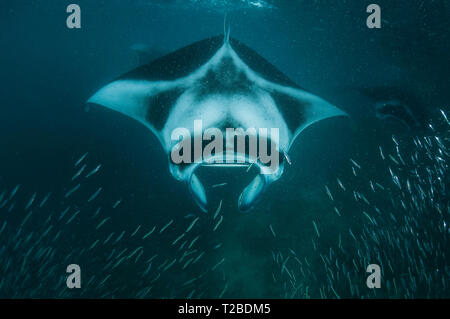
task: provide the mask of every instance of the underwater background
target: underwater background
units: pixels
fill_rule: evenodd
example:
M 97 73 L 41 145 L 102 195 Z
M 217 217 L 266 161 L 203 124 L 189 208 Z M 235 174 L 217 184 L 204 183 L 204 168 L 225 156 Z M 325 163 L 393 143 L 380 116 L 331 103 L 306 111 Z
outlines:
M 377 1 L 382 10 L 382 29 L 369 29 L 366 25 L 368 1 L 171 0 L 45 1 L 19 0 L 0 3 L 0 99 L 0 298 L 422 298 L 450 298 L 449 202 L 450 110 L 450 51 L 449 26 L 450 6 L 449 1 Z M 243 168 L 202 171 L 211 202 L 212 210 L 204 214 L 195 204 L 185 186 L 170 176 L 167 159 L 156 137 L 141 124 L 118 113 L 85 102 L 104 84 L 139 65 L 143 50 L 151 60 L 202 39 L 222 34 L 225 15 L 233 37 L 248 45 L 302 87 L 346 111 L 350 117 L 327 119 L 308 128 L 296 141 L 289 154 L 292 164 L 285 167 L 285 172 L 253 210 L 244 214 L 237 210 L 237 195 L 253 176 Z M 66 6 L 76 2 L 81 8 L 81 29 L 66 28 Z M 369 289 L 366 285 L 368 264 L 379 264 L 382 270 L 381 289 Z M 66 267 L 71 263 L 81 266 L 81 289 L 68 289 Z

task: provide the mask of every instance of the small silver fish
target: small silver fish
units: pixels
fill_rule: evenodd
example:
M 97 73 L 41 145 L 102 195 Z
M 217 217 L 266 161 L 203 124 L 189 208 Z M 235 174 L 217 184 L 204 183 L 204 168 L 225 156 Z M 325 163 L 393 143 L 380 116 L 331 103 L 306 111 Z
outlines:
M 43 199 L 40 204 L 39 207 L 40 208 L 42 208 L 45 204 L 49 198 L 52 193 L 53 192 L 49 192 Z
M 399 145 L 394 135 L 392 135 L 392 139 L 394 143 L 398 146 Z
M 189 232 L 194 226 L 199 219 L 199 217 L 197 217 L 197 218 L 193 220 L 186 230 L 185 233 Z
M 88 178 L 93 175 L 97 173 L 100 169 L 102 166 L 101 164 L 99 165 L 86 175 L 86 178 Z
M 274 237 L 275 238 L 276 238 L 276 234 L 271 224 L 269 224 L 269 226 L 270 230 Z
M 385 158 L 382 147 L 380 145 L 379 147 L 380 155 L 383 161 L 384 159 L 385 161 Z
M 86 167 L 86 164 L 84 164 L 75 174 L 72 178 L 71 180 L 73 181 L 77 178 L 79 177 Z
M 341 216 L 340 212 L 337 207 L 334 207 L 334 209 L 338 216 Z
M 199 238 L 200 236 L 199 234 L 197 237 L 192 240 L 188 247 L 189 250 Z
M 156 228 L 156 226 L 155 226 L 151 229 L 153 230 L 151 230 L 142 237 L 142 239 L 144 239 L 151 235 L 154 231 Z
M 291 164 L 292 166 L 292 163 L 288 154 L 285 152 L 284 155 L 286 159 L 286 160 L 290 166 Z
M 343 184 L 339 178 L 337 178 L 338 185 L 345 191 L 346 189 Z
M 327 185 L 325 185 L 326 192 L 329 197 L 333 202 L 334 200 L 334 199 Z
M 97 230 L 105 224 L 106 222 L 107 221 L 111 218 L 109 217 L 106 218 L 99 223 L 96 228 L 96 230 Z
M 222 204 L 222 200 L 220 200 L 218 208 L 217 208 L 215 213 L 213 217 L 213 219 L 217 219 L 216 218 L 220 212 L 221 210 Z
M 319 232 L 316 224 L 315 221 L 312 221 L 313 225 L 318 237 L 320 238 L 320 233 Z
M 373 182 L 370 180 L 369 181 L 370 187 L 373 193 L 374 191 L 375 193 L 375 190 Z
M 440 111 L 447 123 L 450 124 L 445 112 L 441 109 L 440 110 Z
M 19 184 L 17 185 L 16 185 L 14 189 L 12 191 L 8 199 L 9 200 L 11 200 L 17 192 L 21 185 Z
M 37 193 L 35 191 L 31 197 L 28 203 L 25 208 L 25 210 L 28 210 L 33 203 L 36 197 Z
M 172 246 L 173 246 L 180 240 L 185 236 L 185 233 L 183 233 L 172 242 Z
M 361 169 L 361 166 L 352 159 L 350 157 L 350 160 L 354 166 L 355 166 L 359 169 Z
M 162 227 L 159 233 L 161 234 L 166 229 L 172 224 L 174 220 L 172 218 L 172 220 L 168 222 L 165 226 Z
M 87 152 L 79 158 L 76 162 L 74 166 L 76 167 L 77 166 L 83 161 L 88 154 L 88 152 Z
M 212 188 L 222 187 L 227 185 L 227 183 L 222 183 L 218 184 L 212 185 Z
M 223 219 L 223 215 L 221 215 L 219 220 L 216 224 L 213 230 L 213 231 L 217 231 L 216 230 L 219 226 L 221 223 Z
M 222 258 L 218 263 L 214 265 L 211 269 L 213 271 L 222 264 L 225 260 L 225 258 Z
M 67 192 L 64 197 L 67 198 L 71 196 L 75 191 L 79 189 L 81 185 L 79 184 L 78 184 Z
M 113 209 L 117 208 L 120 203 L 121 203 L 121 199 L 117 200 L 113 206 Z

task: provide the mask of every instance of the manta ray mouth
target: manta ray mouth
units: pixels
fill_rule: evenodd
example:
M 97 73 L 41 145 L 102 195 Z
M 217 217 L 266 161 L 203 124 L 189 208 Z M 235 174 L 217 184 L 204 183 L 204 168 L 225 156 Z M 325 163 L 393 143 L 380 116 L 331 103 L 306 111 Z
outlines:
M 233 154 L 234 162 L 216 162 L 221 159 L 221 155 L 211 157 L 196 165 L 193 168 L 188 179 L 188 187 L 192 196 L 197 204 L 204 212 L 208 212 L 208 204 L 206 191 L 202 183 L 195 173 L 201 167 L 228 168 L 247 167 L 247 173 L 254 165 L 259 171 L 258 173 L 254 178 L 244 189 L 239 196 L 238 203 L 238 207 L 241 212 L 248 212 L 254 207 L 261 198 L 267 187 L 272 181 L 278 178 L 277 176 L 265 174 L 267 167 L 256 159 L 252 159 L 242 154 L 236 153 Z M 276 175 L 282 175 L 279 171 Z
M 229 167 L 227 168 L 234 167 L 248 167 L 254 164 L 258 159 L 251 159 L 245 154 L 238 153 L 234 152 L 228 159 L 222 155 L 213 156 L 209 158 L 204 160 L 201 164 L 201 166 L 214 167 Z
M 231 167 L 247 167 L 251 166 L 251 163 L 203 163 L 202 166 L 213 167 L 218 167 L 218 168 L 222 167 L 226 167 L 230 168 Z

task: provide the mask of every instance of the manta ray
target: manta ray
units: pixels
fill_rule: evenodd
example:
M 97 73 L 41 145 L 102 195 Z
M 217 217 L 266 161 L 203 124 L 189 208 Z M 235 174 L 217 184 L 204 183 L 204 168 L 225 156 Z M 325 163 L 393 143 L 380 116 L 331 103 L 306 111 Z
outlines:
M 156 135 L 169 158 L 169 168 L 173 178 L 186 183 L 195 201 L 203 211 L 207 212 L 208 202 L 206 192 L 202 183 L 196 175 L 196 170 L 203 165 L 224 165 L 211 163 L 211 158 L 205 158 L 188 163 L 174 163 L 170 158 L 171 151 L 177 143 L 171 137 L 173 130 L 180 127 L 186 128 L 194 135 L 194 120 L 202 120 L 204 131 L 210 128 L 217 128 L 221 130 L 228 128 L 278 128 L 279 139 L 271 147 L 281 154 L 278 169 L 267 171 L 267 165 L 258 160 L 258 156 L 252 158 L 235 150 L 235 155 L 243 160 L 246 165 L 256 165 L 259 172 L 239 196 L 238 205 L 239 209 L 244 212 L 253 208 L 265 192 L 270 184 L 279 179 L 283 172 L 285 160 L 290 163 L 288 152 L 296 138 L 305 128 L 323 119 L 338 116 L 346 116 L 345 112 L 321 98 L 308 92 L 299 86 L 256 52 L 241 42 L 227 35 L 220 35 L 194 43 L 137 68 L 125 74 L 101 88 L 88 101 L 124 114 L 143 124 Z

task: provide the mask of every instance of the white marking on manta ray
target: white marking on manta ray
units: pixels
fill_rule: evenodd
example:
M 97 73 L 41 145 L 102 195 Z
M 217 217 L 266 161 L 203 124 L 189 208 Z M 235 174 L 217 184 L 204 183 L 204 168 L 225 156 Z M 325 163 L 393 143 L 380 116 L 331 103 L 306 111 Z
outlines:
M 346 113 L 317 96 L 303 90 L 275 83 L 267 80 L 252 70 L 237 54 L 230 43 L 229 38 L 225 36 L 223 45 L 206 63 L 187 76 L 170 81 L 156 81 L 124 79 L 115 81 L 102 88 L 90 98 L 87 102 L 98 104 L 122 113 L 140 122 L 150 129 L 159 139 L 166 153 L 170 154 L 172 147 L 177 143 L 171 139 L 171 134 L 174 129 L 181 127 L 194 133 L 194 121 L 199 119 L 203 120 L 203 129 L 218 128 L 225 130 L 224 125 L 231 125 L 235 128 L 256 128 L 279 128 L 279 144 L 275 146 L 286 158 L 293 141 L 307 127 L 323 119 L 336 116 L 345 116 Z M 206 211 L 207 203 L 206 193 L 203 186 L 195 174 L 197 167 L 210 163 L 211 159 L 206 158 L 200 163 L 192 163 L 181 167 L 169 161 L 170 173 L 178 180 L 186 182 L 195 200 L 202 210 Z M 274 174 L 260 174 L 244 189 L 239 198 L 239 207 L 243 212 L 251 209 L 269 184 L 280 178 L 283 172 L 283 163 Z M 173 104 L 167 106 L 170 111 L 162 129 L 158 130 L 146 116 L 151 105 L 147 102 L 153 97 L 172 90 L 183 91 Z M 302 118 L 299 125 L 291 132 L 276 102 L 272 96 L 275 93 L 295 101 Z M 211 72 L 220 79 L 220 85 L 227 84 L 228 92 L 201 92 L 208 80 L 207 77 Z M 266 168 L 255 159 L 246 158 L 245 161 L 257 165 L 261 172 Z M 242 93 L 238 86 L 243 80 L 252 85 Z M 230 80 L 235 89 L 230 92 Z M 245 75 L 237 78 L 231 75 Z M 235 154 L 239 157 L 244 154 Z

